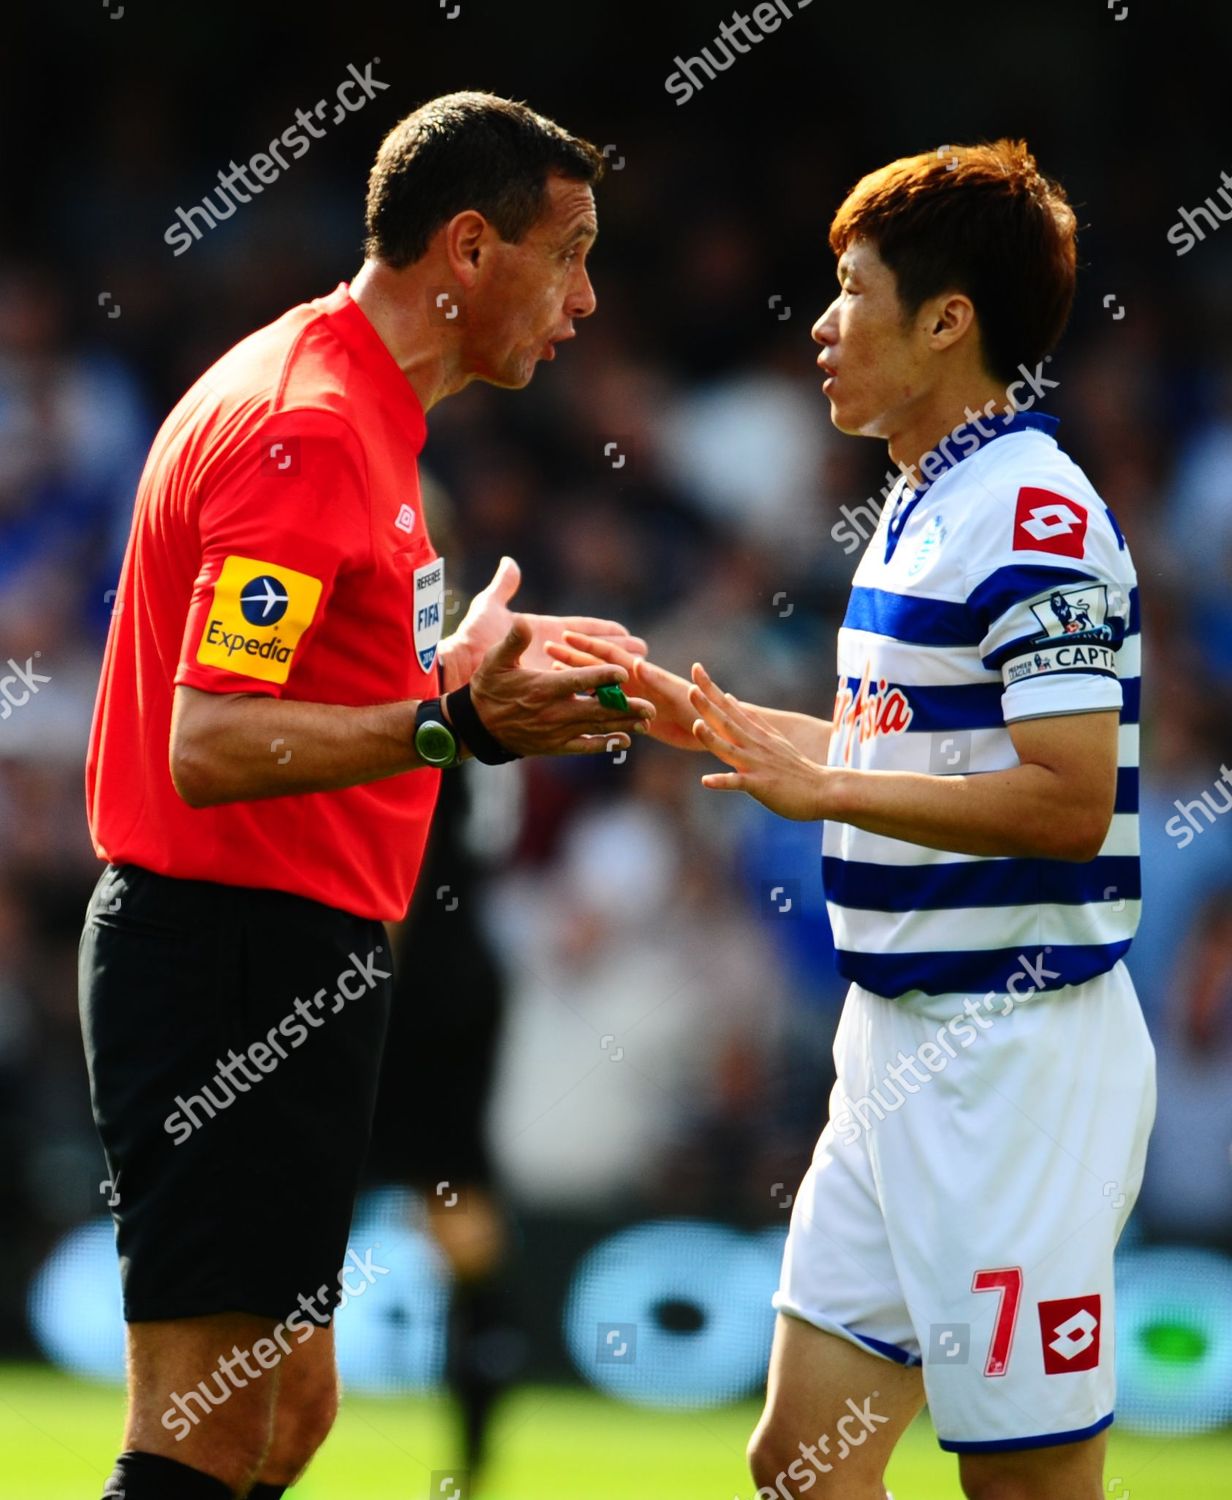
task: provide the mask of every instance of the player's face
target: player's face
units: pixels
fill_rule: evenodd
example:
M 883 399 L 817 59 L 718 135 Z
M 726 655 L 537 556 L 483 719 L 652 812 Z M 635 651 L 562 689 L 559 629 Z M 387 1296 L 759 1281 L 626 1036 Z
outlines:
M 813 338 L 822 348 L 817 363 L 825 377 L 822 388 L 831 403 L 831 421 L 842 432 L 889 438 L 900 428 L 912 406 L 927 392 L 928 350 L 917 319 L 904 317 L 895 277 L 872 244 L 858 239 L 844 251 L 838 262 L 839 293 L 811 330 Z
M 517 244 L 499 240 L 490 247 L 482 278 L 468 298 L 468 333 L 473 374 L 499 387 L 522 388 L 530 381 L 539 360 L 555 358 L 554 344 L 575 336 L 574 322 L 593 313 L 597 302 L 586 267 L 587 256 L 598 232 L 593 193 L 588 185 L 553 175 L 548 179 L 546 208 L 538 221 Z

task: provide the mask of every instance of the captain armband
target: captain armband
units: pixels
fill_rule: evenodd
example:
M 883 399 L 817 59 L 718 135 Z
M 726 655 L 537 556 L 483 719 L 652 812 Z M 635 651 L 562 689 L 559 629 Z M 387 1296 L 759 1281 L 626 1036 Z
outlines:
M 1006 660 L 1002 665 L 1003 683 L 1008 686 L 1030 678 L 1061 673 L 1079 672 L 1116 678 L 1118 674 L 1116 662 L 1117 647 L 1109 642 L 1094 640 L 1049 643 L 1045 636 L 1025 651 Z

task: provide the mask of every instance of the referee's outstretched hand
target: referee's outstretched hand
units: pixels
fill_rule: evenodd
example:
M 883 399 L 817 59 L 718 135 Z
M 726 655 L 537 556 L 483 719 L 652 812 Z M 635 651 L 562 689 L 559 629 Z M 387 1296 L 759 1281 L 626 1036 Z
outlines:
M 629 674 L 623 666 L 604 664 L 568 670 L 526 670 L 520 662 L 535 636 L 531 625 L 524 616 L 514 616 L 508 635 L 486 653 L 470 681 L 471 699 L 485 728 L 505 747 L 523 756 L 575 753 L 586 754 L 628 748 L 633 734 L 646 733 L 656 710 L 646 699 L 630 698 L 628 712 L 603 707 L 593 695 L 598 686 L 626 683 Z
M 510 603 L 521 585 L 521 571 L 514 558 L 503 556 L 490 582 L 474 597 L 459 627 L 441 643 L 439 653 L 444 669 L 446 689 L 451 689 L 472 678 L 485 654 L 507 635 L 515 615 Z M 531 641 L 523 653 L 522 665 L 529 670 L 548 670 L 553 663 L 545 648 L 548 641 L 561 641 L 564 631 L 577 631 L 610 642 L 632 656 L 646 656 L 646 641 L 633 635 L 618 621 L 586 616 L 550 616 L 521 611 L 520 618 L 530 627 Z

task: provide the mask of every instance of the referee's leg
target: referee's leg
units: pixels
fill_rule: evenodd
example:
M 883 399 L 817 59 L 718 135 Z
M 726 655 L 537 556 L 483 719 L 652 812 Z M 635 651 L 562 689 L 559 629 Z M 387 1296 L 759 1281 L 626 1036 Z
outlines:
M 260 1468 L 254 1500 L 281 1494 L 283 1489 L 297 1481 L 330 1430 L 338 1412 L 339 1387 L 334 1348 L 333 1325 L 317 1329 L 311 1338 L 281 1363 L 270 1443 Z
M 210 1500 L 249 1495 L 254 1482 L 259 1482 L 258 1496 L 274 1496 L 298 1478 L 330 1430 L 338 1406 L 332 1327 L 317 1328 L 306 1342 L 265 1371 L 251 1352 L 274 1332 L 275 1321 L 242 1314 L 222 1315 L 129 1325 L 129 1413 L 124 1436 L 124 1451 L 107 1494 L 138 1493 L 133 1477 L 156 1493 Z M 259 1371 L 255 1380 L 244 1374 L 244 1369 Z
M 80 954 L 82 1024 L 95 1116 L 116 1188 L 115 1215 L 129 1344 L 129 1411 L 123 1451 L 104 1493 L 108 1500 L 273 1500 L 300 1475 L 333 1423 L 338 1397 L 330 1318 L 338 1301 L 352 1207 L 371 1124 L 392 979 L 380 924 L 278 892 L 220 887 L 120 866 L 103 873 L 87 916 Z

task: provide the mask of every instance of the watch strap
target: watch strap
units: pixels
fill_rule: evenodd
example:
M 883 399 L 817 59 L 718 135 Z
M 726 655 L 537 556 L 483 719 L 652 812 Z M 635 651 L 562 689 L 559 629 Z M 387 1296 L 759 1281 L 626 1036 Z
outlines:
M 504 764 L 521 758 L 517 753 L 509 750 L 485 728 L 474 705 L 469 682 L 449 693 L 444 700 L 449 719 L 457 736 L 478 761 L 489 765 Z

